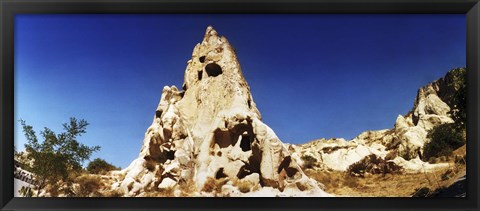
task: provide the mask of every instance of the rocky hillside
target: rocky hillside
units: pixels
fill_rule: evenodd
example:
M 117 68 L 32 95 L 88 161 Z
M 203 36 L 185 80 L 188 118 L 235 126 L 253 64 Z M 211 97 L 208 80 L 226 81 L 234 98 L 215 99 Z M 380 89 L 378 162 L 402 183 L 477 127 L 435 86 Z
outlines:
M 208 27 L 202 42 L 196 45 L 185 70 L 184 83 L 181 90 L 174 86 L 165 86 L 151 125 L 147 130 L 139 156 L 125 169 L 113 172 L 113 177 L 109 180 L 117 180 L 112 186 L 112 191 L 120 191 L 126 196 L 328 196 L 316 181 L 307 177 L 285 146 L 268 126 L 262 122 L 261 116 L 251 95 L 249 86 L 244 78 L 234 50 L 225 37 L 219 35 L 212 27 Z
M 428 163 L 422 162 L 423 147 L 428 140 L 427 134 L 434 126 L 453 122 L 450 112 L 454 107 L 454 94 L 459 88 L 458 82 L 460 75 L 467 71 L 463 68 L 458 68 L 450 71 L 443 77 L 419 89 L 412 108 L 407 114 L 398 116 L 394 124 L 393 128 L 375 131 L 366 131 L 351 140 L 340 139 L 321 139 L 300 145 L 288 145 L 289 150 L 293 153 L 292 157 L 299 163 L 303 165 L 307 161 L 311 160 L 315 161 L 323 168 L 341 171 L 345 171 L 354 164 L 372 155 L 383 160 L 383 165 L 388 167 L 399 166 L 406 170 L 412 172 L 432 169 L 436 167 L 448 165 L 449 164 L 437 164 L 433 165 Z

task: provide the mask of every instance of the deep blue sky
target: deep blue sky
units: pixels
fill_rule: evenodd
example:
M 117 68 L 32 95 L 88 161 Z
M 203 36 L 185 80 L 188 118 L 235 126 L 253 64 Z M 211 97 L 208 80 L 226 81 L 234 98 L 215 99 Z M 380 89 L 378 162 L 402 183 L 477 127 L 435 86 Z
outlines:
M 242 69 L 264 121 L 272 128 L 283 142 L 294 143 L 303 143 L 319 138 L 342 137 L 350 139 L 364 131 L 391 128 L 397 116 L 408 112 L 412 106 L 418 88 L 444 75 L 449 69 L 466 66 L 466 31 L 464 15 L 17 15 L 15 19 L 15 120 L 24 119 L 39 132 L 46 126 L 57 132 L 61 132 L 61 124 L 67 122 L 69 117 L 85 118 L 90 124 L 80 141 L 89 145 L 99 145 L 103 148 L 91 158 L 100 157 L 124 168 L 138 155 L 146 129 L 151 123 L 164 85 L 181 87 L 185 68 L 195 44 L 201 42 L 207 25 L 211 25 L 227 38 L 236 49 Z M 19 122 L 15 122 L 15 141 L 18 150 L 22 150 L 25 142 Z

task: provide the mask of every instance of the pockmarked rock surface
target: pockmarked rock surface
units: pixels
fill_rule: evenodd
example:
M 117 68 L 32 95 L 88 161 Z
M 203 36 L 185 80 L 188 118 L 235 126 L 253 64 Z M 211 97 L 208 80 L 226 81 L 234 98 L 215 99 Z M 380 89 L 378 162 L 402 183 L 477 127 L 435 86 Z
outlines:
M 182 88 L 165 86 L 151 125 L 147 130 L 139 156 L 125 169 L 112 173 L 122 179 L 112 185 L 112 190 L 120 190 L 127 196 L 148 196 L 149 190 L 172 192 L 176 195 L 193 196 L 330 196 L 321 189 L 321 184 L 306 176 L 289 151 L 272 130 L 263 122 L 241 70 L 235 51 L 225 37 L 219 35 L 210 25 L 206 31 L 203 41 L 195 46 L 191 58 L 187 63 Z
M 347 171 L 350 166 L 359 161 L 372 154 L 389 162 L 401 167 L 408 172 L 419 172 L 428 171 L 438 167 L 446 167 L 447 163 L 430 164 L 421 160 L 424 145 L 428 142 L 427 133 L 435 126 L 453 122 L 451 117 L 449 111 L 454 108 L 453 101 L 454 94 L 458 89 L 453 82 L 458 72 L 465 71 L 465 68 L 458 68 L 450 71 L 443 77 L 419 89 L 412 109 L 407 114 L 398 116 L 392 128 L 388 129 L 373 131 L 366 131 L 351 140 L 347 140 L 340 138 L 328 139 L 321 139 L 300 145 L 287 144 L 293 158 L 301 165 L 305 164 L 303 157 L 307 156 L 315 159 L 319 163 L 321 168 L 325 168 L 340 171 Z

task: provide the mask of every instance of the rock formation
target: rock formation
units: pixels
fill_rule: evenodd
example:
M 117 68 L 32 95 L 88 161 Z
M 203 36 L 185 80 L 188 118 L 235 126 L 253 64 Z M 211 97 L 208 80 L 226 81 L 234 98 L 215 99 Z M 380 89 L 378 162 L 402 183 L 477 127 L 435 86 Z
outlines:
M 307 177 L 271 128 L 264 124 L 243 75 L 234 50 L 225 37 L 219 35 L 210 25 L 206 31 L 203 41 L 195 46 L 191 58 L 187 63 L 182 90 L 174 86 L 165 86 L 151 125 L 147 130 L 139 156 L 124 170 L 113 173 L 122 179 L 112 185 L 113 190 L 122 190 L 126 196 L 148 196 L 147 190 L 170 191 L 176 196 L 239 196 L 243 195 L 252 196 L 258 195 L 275 196 L 328 196 L 316 181 Z M 191 186 L 187 192 L 182 188 L 182 184 Z
M 453 101 L 453 94 L 459 89 L 454 82 L 459 73 L 466 70 L 462 68 L 450 70 L 444 77 L 433 82 L 419 89 L 412 110 L 405 115 L 399 115 L 396 120 L 393 128 L 389 129 L 374 131 L 367 131 L 362 133 L 353 139 L 348 141 L 344 139 L 322 139 L 301 145 L 288 145 L 289 149 L 293 154 L 292 156 L 299 164 L 303 163 L 301 157 L 307 155 L 316 159 L 322 166 L 332 170 L 345 171 L 348 167 L 369 155 L 373 154 L 383 159 L 393 162 L 408 171 L 418 171 L 427 170 L 444 164 L 432 165 L 421 161 L 422 154 L 424 145 L 427 141 L 427 134 L 429 130 L 438 125 L 453 122 L 451 117 L 449 111 L 454 108 Z

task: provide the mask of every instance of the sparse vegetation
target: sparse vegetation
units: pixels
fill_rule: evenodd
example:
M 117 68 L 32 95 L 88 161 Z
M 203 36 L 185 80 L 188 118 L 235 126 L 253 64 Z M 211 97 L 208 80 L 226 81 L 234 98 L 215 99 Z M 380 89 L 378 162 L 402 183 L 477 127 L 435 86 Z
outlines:
M 122 197 L 124 195 L 123 191 L 122 191 L 118 189 L 117 190 L 107 191 L 102 194 L 102 197 Z
M 222 186 L 226 184 L 228 181 L 228 179 L 227 178 L 223 178 L 217 179 L 210 177 L 208 177 L 202 189 L 202 191 L 209 193 L 214 192 L 212 193 L 217 193 L 221 192 L 222 188 Z
M 328 170 L 318 170 L 308 169 L 304 171 L 309 177 L 323 184 L 326 192 L 342 196 L 380 197 L 411 197 L 419 188 L 426 187 L 433 191 L 441 187 L 447 187 L 454 183 L 459 177 L 465 173 L 466 165 L 456 165 L 448 168 L 440 168 L 431 172 L 407 173 L 379 175 L 371 174 L 367 174 L 363 177 L 356 177 L 344 172 Z M 448 180 L 442 180 L 442 174 L 448 174 Z
M 418 154 L 418 150 L 413 150 L 409 147 L 411 146 L 406 145 L 404 150 L 400 153 L 398 153 L 398 155 L 406 160 L 410 160 L 416 158 Z
M 417 188 L 412 196 L 413 197 L 426 197 L 430 196 L 433 192 L 433 191 L 429 189 L 431 188 L 424 187 L 420 187 L 422 188 Z
M 245 193 L 250 192 L 250 184 L 247 182 L 239 182 L 238 184 L 238 188 L 240 192 Z
M 453 151 L 466 143 L 466 74 L 467 72 L 465 68 L 458 68 L 449 72 L 450 76 L 448 81 L 445 82 L 456 91 L 452 93 L 450 105 L 453 107 L 449 113 L 454 121 L 453 123 L 449 123 L 436 126 L 428 132 L 427 137 L 430 141 L 424 145 L 423 158 L 424 161 L 434 161 L 430 158 L 445 156 L 447 157 L 452 156 Z
M 78 185 L 75 196 L 80 197 L 90 197 L 92 196 L 97 197 L 102 195 L 99 193 L 99 189 L 100 189 L 102 185 L 98 176 L 90 175 L 81 175 L 75 179 L 75 181 Z
M 146 168 L 150 171 L 154 171 L 156 167 L 156 165 L 154 161 L 148 161 L 144 163 L 145 167 Z
M 27 197 L 31 197 L 33 196 L 33 192 L 30 187 L 23 186 L 19 191 L 20 196 Z
M 145 191 L 145 197 L 171 197 L 175 196 L 174 193 L 175 188 L 167 188 L 165 189 L 160 190 L 156 189 L 150 189 L 147 191 Z
M 303 168 L 304 167 L 306 169 L 313 168 L 317 161 L 317 159 L 309 155 L 304 155 L 301 157 L 304 162 Z
M 39 182 L 37 194 L 48 184 L 54 187 L 58 181 L 63 181 L 65 182 L 71 179 L 73 174 L 79 174 L 82 170 L 82 163 L 90 157 L 92 153 L 99 150 L 99 146 L 90 147 L 78 142 L 77 138 L 86 132 L 86 128 L 88 124 L 85 120 L 78 120 L 74 118 L 70 118 L 70 122 L 63 124 L 64 132 L 57 134 L 48 128 L 46 128 L 40 133 L 44 139 L 43 142 L 39 141 L 32 126 L 26 124 L 25 120 L 20 120 L 27 142 L 25 145 L 28 159 L 32 161 L 30 171 L 36 175 L 36 178 Z
M 428 132 L 427 137 L 430 141 L 425 144 L 423 152 L 423 161 L 433 161 L 429 159 L 433 158 L 431 157 L 451 156 L 453 155 L 453 151 L 466 143 L 466 140 L 464 134 L 456 129 L 455 125 L 452 123 L 448 123 L 446 124 L 438 125 Z
M 348 149 L 348 146 L 333 146 L 331 147 L 324 147 L 323 146 L 322 151 L 325 153 L 329 154 L 336 151 L 340 149 Z
M 444 186 L 435 189 L 431 189 L 427 187 L 423 187 L 416 189 L 414 193 L 413 192 L 412 197 L 434 197 L 443 191 L 446 190 L 446 187 L 442 187 Z
M 454 125 L 457 131 L 465 130 L 466 120 L 466 86 L 467 70 L 464 68 L 458 68 L 449 72 L 449 74 L 452 74 L 451 81 L 448 82 L 450 87 L 451 86 L 456 90 L 453 94 L 452 99 L 453 109 L 449 112 L 452 117 L 454 121 Z
M 373 154 L 367 156 L 361 160 L 351 165 L 347 170 L 348 173 L 353 176 L 359 176 L 364 177 L 366 173 L 375 174 L 382 174 L 384 175 L 388 173 L 397 173 L 401 172 L 402 168 L 401 167 L 396 165 L 395 163 L 387 161 Z
M 194 178 L 191 178 L 187 180 L 181 180 L 179 183 L 179 188 L 181 191 L 181 196 L 187 197 L 188 196 L 192 196 L 190 195 L 196 191 L 196 185 L 193 179 Z
M 100 158 L 96 158 L 88 164 L 87 169 L 88 172 L 92 174 L 105 174 L 106 172 L 114 170 L 118 170 L 119 168 L 111 164 Z

